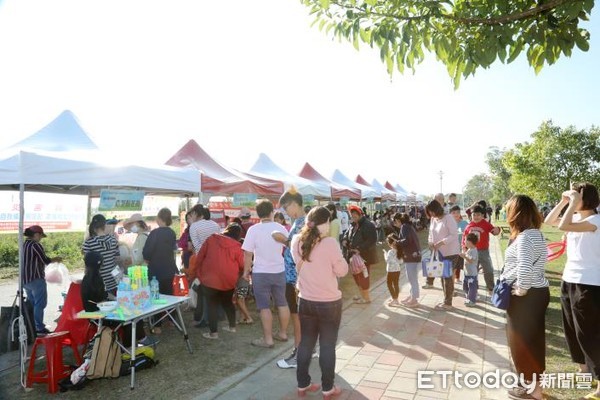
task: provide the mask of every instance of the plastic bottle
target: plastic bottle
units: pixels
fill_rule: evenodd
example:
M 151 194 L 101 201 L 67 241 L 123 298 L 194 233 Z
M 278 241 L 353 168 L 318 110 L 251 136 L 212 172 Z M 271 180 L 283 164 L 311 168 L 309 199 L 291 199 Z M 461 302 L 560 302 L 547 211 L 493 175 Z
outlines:
M 154 275 L 150 283 L 151 300 L 157 300 L 160 298 L 159 289 L 159 284 L 155 276 Z
M 364 278 L 368 278 L 369 274 L 368 270 L 365 266 L 362 271 L 362 273 L 364 277 Z

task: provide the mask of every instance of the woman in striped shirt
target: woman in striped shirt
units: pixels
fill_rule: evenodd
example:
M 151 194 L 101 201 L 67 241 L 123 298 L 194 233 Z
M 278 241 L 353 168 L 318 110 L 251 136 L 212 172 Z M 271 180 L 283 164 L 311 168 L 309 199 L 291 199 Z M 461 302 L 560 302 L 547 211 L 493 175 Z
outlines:
M 23 287 L 27 295 L 28 300 L 33 304 L 35 327 L 38 336 L 44 335 L 51 332 L 45 327 L 44 320 L 44 310 L 47 304 L 47 287 L 45 279 L 45 267 L 52 262 L 59 262 L 63 259 L 59 257 L 49 258 L 46 254 L 43 247 L 40 243 L 41 239 L 47 236 L 40 225 L 32 225 L 23 232 L 26 239 L 23 245 L 23 268 L 22 275 Z
M 119 257 L 118 243 L 114 235 L 106 233 L 106 219 L 102 214 L 97 214 L 92 219 L 88 228 L 89 236 L 84 242 L 82 247 L 82 251 L 84 255 L 91 251 L 99 252 L 102 255 L 103 263 L 100 269 L 100 274 L 103 280 L 106 292 L 116 295 L 117 282 L 112 272 L 117 266 L 118 257 Z
M 539 229 L 542 222 L 542 217 L 532 199 L 523 195 L 515 195 L 506 204 L 508 222 L 511 233 L 511 243 L 506 250 L 504 268 L 500 278 L 512 284 L 512 294 L 506 316 L 508 342 L 516 372 L 522 375 L 527 382 L 535 382 L 535 387 L 530 394 L 525 388 L 519 387 L 509 390 L 509 397 L 513 399 L 542 399 L 542 392 L 539 382 L 540 375 L 545 369 L 545 313 L 549 303 L 549 284 L 544 273 L 547 255 L 545 239 Z

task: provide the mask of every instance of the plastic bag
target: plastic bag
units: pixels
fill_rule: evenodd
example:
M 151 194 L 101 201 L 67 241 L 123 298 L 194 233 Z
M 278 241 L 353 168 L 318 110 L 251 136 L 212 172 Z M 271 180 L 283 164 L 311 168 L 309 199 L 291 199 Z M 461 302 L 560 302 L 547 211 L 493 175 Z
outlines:
M 198 278 L 195 278 L 191 285 L 188 295 L 189 296 L 188 305 L 191 308 L 196 308 L 197 306 L 198 299 L 198 295 L 196 291 L 196 287 L 200 285 L 200 282 Z
M 61 285 L 69 280 L 69 274 L 68 270 L 64 264 L 60 263 L 51 263 L 46 266 L 45 271 L 45 278 L 46 282 Z

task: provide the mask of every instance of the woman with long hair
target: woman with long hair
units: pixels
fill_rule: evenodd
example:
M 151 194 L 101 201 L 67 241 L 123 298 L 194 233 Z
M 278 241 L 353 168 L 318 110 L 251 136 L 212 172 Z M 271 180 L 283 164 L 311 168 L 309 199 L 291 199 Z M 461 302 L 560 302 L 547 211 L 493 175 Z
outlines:
M 507 221 L 509 225 L 511 243 L 506 250 L 504 268 L 500 278 L 512 285 L 512 293 L 506 315 L 506 322 L 508 343 L 515 369 L 528 382 L 535 382 L 535 389 L 529 394 L 525 388 L 517 387 L 509 390 L 509 397 L 513 399 L 542 399 L 542 390 L 540 384 L 540 375 L 545 371 L 545 314 L 550 300 L 549 283 L 544 274 L 547 252 L 545 240 L 540 230 L 542 217 L 534 201 L 526 195 L 515 195 L 507 203 Z
M 573 190 L 563 192 L 561 200 L 547 216 L 545 222 L 556 226 L 566 233 L 567 245 L 567 259 L 562 278 L 561 291 L 562 321 L 566 340 L 573 362 L 579 364 L 580 372 L 591 373 L 596 380 L 600 380 L 600 269 L 598 265 L 600 258 L 600 217 L 596 210 L 600 203 L 600 198 L 597 187 L 589 183 L 574 184 Z M 598 383 L 594 393 L 585 398 L 600 398 L 600 383 Z M 560 217 L 560 212 L 567 206 L 564 216 Z
M 335 239 L 338 243 L 340 242 L 341 228 L 341 224 L 340 219 L 338 219 L 336 207 L 334 204 L 329 204 L 325 206 L 331 213 L 330 222 L 330 230 L 329 235 Z
M 348 266 L 336 241 L 329 236 L 330 212 L 326 207 L 315 207 L 308 213 L 305 225 L 300 234 L 293 237 L 291 247 L 298 273 L 299 307 L 299 315 L 302 333 L 297 355 L 297 372 L 298 394 L 302 396 L 307 392 L 316 392 L 320 385 L 311 382 L 309 368 L 314 348 L 318 337 L 320 352 L 319 362 L 321 369 L 323 398 L 328 399 L 341 393 L 341 388 L 334 385 L 336 355 L 335 351 L 342 311 L 342 294 L 338 287 L 338 278 L 345 276 L 348 271 Z

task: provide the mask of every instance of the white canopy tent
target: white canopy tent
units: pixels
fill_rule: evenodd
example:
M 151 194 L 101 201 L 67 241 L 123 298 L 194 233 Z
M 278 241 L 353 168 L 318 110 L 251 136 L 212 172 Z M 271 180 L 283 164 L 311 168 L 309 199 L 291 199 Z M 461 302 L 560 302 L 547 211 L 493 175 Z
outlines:
M 389 200 L 394 201 L 401 200 L 397 193 L 388 189 L 381 184 L 377 179 L 373 179 L 371 185 L 374 189 L 378 190 L 381 194 L 382 200 Z
M 293 184 L 301 195 L 312 195 L 316 198 L 325 199 L 331 199 L 332 195 L 331 186 L 325 184 L 321 182 L 308 180 L 297 175 L 290 174 L 279 167 L 265 154 L 261 153 L 252 167 L 248 172 L 259 177 L 281 181 L 283 183 L 285 190 L 289 189 Z
M 332 173 L 331 179 L 332 181 L 361 191 L 361 199 L 376 198 L 380 198 L 381 194 L 376 190 L 372 187 L 363 185 L 353 181 L 349 178 L 345 176 L 342 172 L 337 169 Z
M 158 167 L 142 166 L 105 166 L 111 155 L 100 152 L 94 142 L 81 127 L 73 114 L 69 111 L 65 111 L 44 128 L 0 153 L 0 190 L 19 190 L 19 286 L 20 314 L 22 310 L 22 285 L 21 274 L 23 265 L 24 197 L 25 190 L 69 194 L 86 194 L 91 196 L 98 195 L 101 188 L 119 188 L 144 189 L 147 193 L 168 194 L 197 194 L 200 190 L 200 175 L 196 170 L 162 166 Z M 19 320 L 20 332 L 21 382 L 24 386 L 25 363 L 27 348 L 27 336 L 22 314 Z

